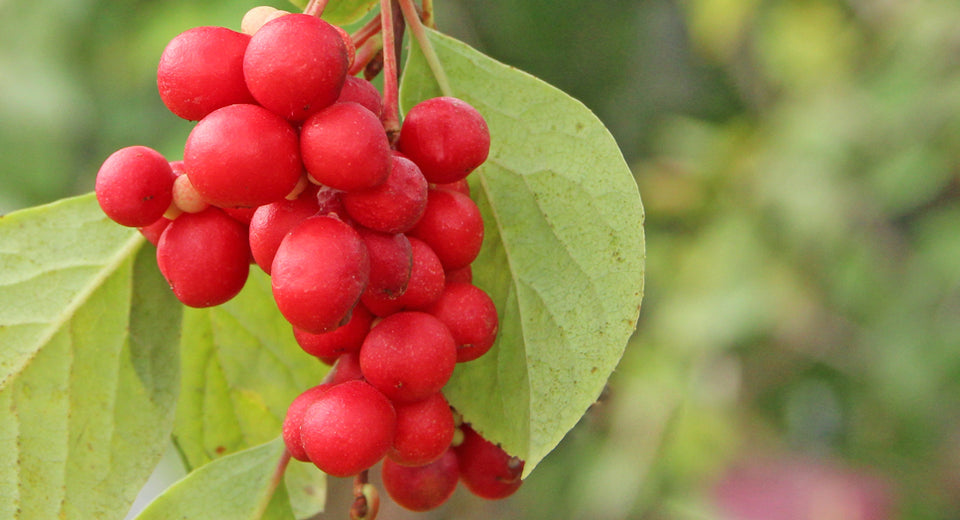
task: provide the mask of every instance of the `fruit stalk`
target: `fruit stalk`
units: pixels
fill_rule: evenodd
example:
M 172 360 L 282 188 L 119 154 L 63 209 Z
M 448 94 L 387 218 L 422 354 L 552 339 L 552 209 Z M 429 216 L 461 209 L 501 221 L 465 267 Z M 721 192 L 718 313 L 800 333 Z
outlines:
M 382 123 L 392 146 L 400 132 L 398 71 L 396 47 L 395 45 L 394 4 L 396 0 L 381 0 L 381 30 L 384 44 L 383 51 L 384 60 L 383 97 L 383 112 Z
M 304 9 L 303 13 L 313 16 L 320 17 L 322 14 L 329 0 L 311 0 Z
M 424 26 L 418 14 L 413 0 L 398 0 L 404 18 L 419 46 L 436 80 L 441 91 L 444 96 L 452 97 L 453 93 L 448 79 L 440 61 L 435 52 L 427 36 Z M 432 12 L 432 8 L 428 11 L 427 7 L 430 2 L 424 0 L 424 12 L 426 17 L 429 11 L 429 20 L 431 24 L 433 23 Z

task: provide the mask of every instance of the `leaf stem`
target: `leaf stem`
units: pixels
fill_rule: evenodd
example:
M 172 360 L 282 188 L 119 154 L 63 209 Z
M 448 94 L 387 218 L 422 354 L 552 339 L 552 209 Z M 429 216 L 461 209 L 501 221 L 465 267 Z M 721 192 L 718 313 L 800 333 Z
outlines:
M 383 108 L 382 123 L 392 146 L 400 132 L 398 71 L 393 10 L 395 0 L 380 0 L 381 10 L 380 16 L 381 22 L 381 30 L 383 41 L 384 74 L 383 83 Z
M 310 0 L 302 13 L 318 17 L 322 16 L 322 14 L 329 0 Z
M 454 96 L 446 75 L 441 63 L 434 50 L 427 36 L 425 28 L 418 15 L 413 0 L 398 0 L 403 16 L 410 28 L 412 33 L 418 44 L 436 80 L 441 91 L 444 96 Z M 430 5 L 426 0 L 424 3 L 424 11 L 427 12 L 427 5 Z M 430 19 L 432 24 L 432 6 L 430 10 L 431 15 Z
M 291 454 L 288 450 L 284 449 L 283 453 L 271 478 L 269 485 L 268 493 L 264 497 L 263 501 L 258 509 L 257 513 L 253 518 L 261 518 L 268 507 L 284 475 L 289 462 L 291 458 Z

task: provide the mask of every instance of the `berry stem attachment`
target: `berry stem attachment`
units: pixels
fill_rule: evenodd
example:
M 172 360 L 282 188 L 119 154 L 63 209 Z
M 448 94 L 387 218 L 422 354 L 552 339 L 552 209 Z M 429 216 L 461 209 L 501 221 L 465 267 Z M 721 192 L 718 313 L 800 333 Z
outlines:
M 375 486 L 368 482 L 368 471 L 364 470 L 355 477 L 353 490 L 354 498 L 354 502 L 350 511 L 350 520 L 375 520 L 379 510 L 379 494 Z
M 310 0 L 302 13 L 307 14 L 313 16 L 320 17 L 322 14 L 329 0 Z
M 425 26 L 435 30 L 436 24 L 434 16 L 433 4 L 433 0 L 422 0 L 422 21 Z
M 383 39 L 384 74 L 383 83 L 383 112 L 382 121 L 391 145 L 395 142 L 400 130 L 398 70 L 396 47 L 395 43 L 394 6 L 395 0 L 381 0 L 381 31 Z
M 362 45 L 357 45 L 354 63 L 348 71 L 348 75 L 355 75 L 364 70 L 378 55 L 381 52 L 383 43 L 380 35 L 374 35 L 365 40 Z
M 413 0 L 398 0 L 403 16 L 419 46 L 434 76 L 443 95 L 452 97 L 453 93 L 446 75 L 441 63 L 434 50 L 427 36 L 424 25 L 421 20 L 418 14 Z M 433 23 L 431 2 L 424 0 L 424 9 L 425 17 L 429 11 L 429 19 L 431 24 Z

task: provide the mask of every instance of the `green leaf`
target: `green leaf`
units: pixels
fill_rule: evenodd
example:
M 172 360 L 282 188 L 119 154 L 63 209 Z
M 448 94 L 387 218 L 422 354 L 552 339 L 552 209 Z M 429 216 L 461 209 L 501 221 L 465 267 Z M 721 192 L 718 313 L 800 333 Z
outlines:
M 343 26 L 351 24 L 358 21 L 378 5 L 378 0 L 331 0 L 323 12 L 322 18 L 332 24 Z M 290 0 L 293 5 L 302 10 L 307 6 L 307 0 Z
M 487 120 L 492 140 L 489 161 L 470 176 L 472 196 L 482 211 L 486 225 L 484 247 L 474 265 L 474 282 L 489 292 L 500 310 L 500 337 L 491 352 L 477 360 L 460 365 L 444 391 L 450 401 L 479 432 L 526 460 L 525 475 L 552 450 L 599 396 L 636 326 L 643 289 L 644 260 L 643 209 L 636 183 L 611 134 L 584 105 L 538 79 L 496 61 L 453 39 L 429 30 L 428 35 L 449 78 L 453 94 L 477 108 Z M 441 94 L 422 53 L 415 49 L 410 54 L 401 85 L 401 104 L 407 109 L 422 100 Z
M 246 286 L 237 297 L 220 306 L 203 309 L 185 309 L 181 351 L 181 397 L 178 405 L 174 434 L 176 443 L 188 468 L 197 468 L 221 456 L 263 443 L 278 436 L 289 403 L 301 392 L 319 383 L 328 368 L 296 345 L 291 326 L 279 312 L 273 300 L 269 277 L 254 266 Z M 310 516 L 322 509 L 325 496 L 325 483 L 322 473 L 311 466 L 296 470 L 289 486 L 298 517 Z
M 204 519 L 256 520 L 262 519 L 281 520 L 292 520 L 294 517 L 284 491 L 284 486 L 280 485 L 283 469 L 288 460 L 282 439 L 278 438 L 272 441 L 216 460 L 192 472 L 163 492 L 137 516 L 135 520 Z
M 92 194 L 10 214 L 0 218 L 0 373 L 0 517 L 29 519 L 50 518 L 122 518 L 162 455 L 171 431 L 178 384 L 177 348 L 181 310 L 157 268 L 154 251 L 136 231 L 121 227 L 106 219 Z

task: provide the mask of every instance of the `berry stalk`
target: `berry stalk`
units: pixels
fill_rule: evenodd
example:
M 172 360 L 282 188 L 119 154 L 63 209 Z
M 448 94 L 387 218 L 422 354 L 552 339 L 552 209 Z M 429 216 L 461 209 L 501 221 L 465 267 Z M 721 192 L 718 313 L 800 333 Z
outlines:
M 413 0 L 397 0 L 401 8 L 404 19 L 409 26 L 413 35 L 421 49 L 443 95 L 449 97 L 453 96 L 449 81 L 440 61 L 435 52 L 427 36 L 424 26 L 418 14 Z M 432 7 L 428 10 L 427 6 L 431 4 L 428 0 L 424 0 L 424 12 L 426 18 L 428 11 L 430 24 L 433 24 Z
M 381 30 L 384 44 L 383 51 L 384 58 L 383 99 L 383 111 L 382 120 L 384 128 L 391 144 L 395 142 L 400 130 L 398 73 L 397 56 L 395 42 L 394 12 L 393 8 L 396 0 L 381 0 Z
M 303 13 L 313 16 L 320 17 L 322 14 L 329 0 L 311 0 L 304 9 Z

